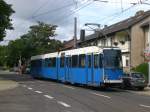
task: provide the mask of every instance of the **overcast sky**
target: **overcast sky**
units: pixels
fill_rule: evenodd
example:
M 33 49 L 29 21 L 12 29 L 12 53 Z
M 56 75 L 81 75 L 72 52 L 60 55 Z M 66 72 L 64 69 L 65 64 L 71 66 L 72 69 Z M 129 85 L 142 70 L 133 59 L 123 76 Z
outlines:
M 61 41 L 70 39 L 73 37 L 73 33 L 74 17 L 77 17 L 78 21 L 78 39 L 79 37 L 79 30 L 83 28 L 88 28 L 83 25 L 86 23 L 98 23 L 102 25 L 102 26 L 106 25 L 110 25 L 134 15 L 138 10 L 144 10 L 146 11 L 150 9 L 150 5 L 141 4 L 133 6 L 132 5 L 131 3 L 140 3 L 140 0 L 101 0 L 102 1 L 109 1 L 107 2 L 101 2 L 97 0 L 98 1 L 92 2 L 95 0 L 5 0 L 8 4 L 12 4 L 12 8 L 16 11 L 15 12 L 11 17 L 13 21 L 12 21 L 14 29 L 15 30 L 9 31 L 7 31 L 7 35 L 5 39 L 4 40 L 13 40 L 20 37 L 20 35 L 27 33 L 29 29 L 29 26 L 36 24 L 36 21 L 41 21 L 46 23 L 58 25 L 57 32 L 57 36 L 54 38 L 61 40 Z M 142 0 L 149 4 L 150 0 Z M 1 44 L 7 43 L 6 41 L 5 42 L 1 42 Z M 122 5 L 121 6 L 121 1 L 122 1 Z

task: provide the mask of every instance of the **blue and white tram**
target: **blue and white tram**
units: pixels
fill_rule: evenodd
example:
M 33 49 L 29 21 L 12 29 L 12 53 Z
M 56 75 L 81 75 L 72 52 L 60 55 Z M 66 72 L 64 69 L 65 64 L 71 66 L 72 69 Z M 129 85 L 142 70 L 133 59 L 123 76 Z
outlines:
M 95 46 L 91 46 L 89 47 L 88 47 L 76 49 L 64 51 L 52 53 L 42 55 L 32 56 L 31 59 L 31 74 L 33 77 L 44 78 L 48 78 L 61 81 L 64 82 L 69 82 L 73 84 L 77 83 L 80 84 L 91 85 L 98 86 L 111 85 L 109 86 L 116 85 L 123 83 L 121 78 L 123 74 L 121 50 L 118 48 L 102 48 Z

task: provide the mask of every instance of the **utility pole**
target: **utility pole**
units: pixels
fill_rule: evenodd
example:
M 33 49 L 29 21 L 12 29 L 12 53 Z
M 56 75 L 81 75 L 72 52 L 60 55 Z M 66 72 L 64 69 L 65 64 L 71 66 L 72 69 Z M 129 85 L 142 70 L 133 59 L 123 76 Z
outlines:
M 77 48 L 77 18 L 75 16 L 74 21 L 74 48 Z
M 122 0 L 121 1 L 121 10 L 123 13 L 123 4 Z

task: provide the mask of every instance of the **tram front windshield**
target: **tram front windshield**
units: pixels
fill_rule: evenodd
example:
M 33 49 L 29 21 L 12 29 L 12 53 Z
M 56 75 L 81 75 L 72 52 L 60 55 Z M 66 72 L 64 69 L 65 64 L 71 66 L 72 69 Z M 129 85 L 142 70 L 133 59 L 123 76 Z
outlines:
M 109 49 L 107 49 L 103 51 L 104 55 L 104 67 L 107 68 L 122 68 L 122 61 L 121 50 Z

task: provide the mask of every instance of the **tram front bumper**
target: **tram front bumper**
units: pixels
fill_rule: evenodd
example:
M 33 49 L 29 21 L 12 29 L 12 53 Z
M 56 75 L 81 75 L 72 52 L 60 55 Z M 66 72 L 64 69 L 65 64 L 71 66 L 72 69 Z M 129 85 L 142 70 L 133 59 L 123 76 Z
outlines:
M 104 83 L 121 83 L 119 84 L 123 83 L 123 80 L 104 80 Z
M 104 80 L 104 85 L 111 87 L 120 87 L 122 85 L 123 81 L 124 80 Z

